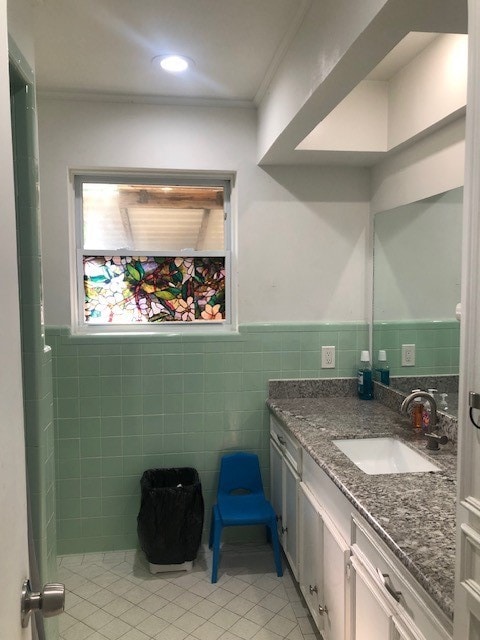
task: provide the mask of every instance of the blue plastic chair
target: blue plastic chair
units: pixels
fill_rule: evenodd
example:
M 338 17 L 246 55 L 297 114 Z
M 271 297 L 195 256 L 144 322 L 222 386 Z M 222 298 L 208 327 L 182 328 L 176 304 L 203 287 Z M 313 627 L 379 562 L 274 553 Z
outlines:
M 240 452 L 222 456 L 217 495 L 217 504 L 213 505 L 209 542 L 209 547 L 213 549 L 212 584 L 217 582 L 218 567 L 222 529 L 228 526 L 238 526 L 264 524 L 267 528 L 267 537 L 272 543 L 277 574 L 280 578 L 283 574 L 277 528 L 276 515 L 270 502 L 265 498 L 258 458 L 255 454 Z

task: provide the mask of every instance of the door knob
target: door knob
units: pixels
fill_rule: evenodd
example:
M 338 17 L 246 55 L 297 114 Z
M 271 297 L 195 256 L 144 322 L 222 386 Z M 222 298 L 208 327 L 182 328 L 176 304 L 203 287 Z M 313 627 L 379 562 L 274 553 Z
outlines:
M 46 584 L 41 592 L 32 592 L 30 582 L 27 578 L 23 583 L 21 601 L 21 623 L 23 628 L 27 628 L 31 612 L 38 610 L 42 612 L 43 617 L 52 617 L 58 615 L 64 611 L 65 603 L 65 585 L 58 583 L 52 583 Z

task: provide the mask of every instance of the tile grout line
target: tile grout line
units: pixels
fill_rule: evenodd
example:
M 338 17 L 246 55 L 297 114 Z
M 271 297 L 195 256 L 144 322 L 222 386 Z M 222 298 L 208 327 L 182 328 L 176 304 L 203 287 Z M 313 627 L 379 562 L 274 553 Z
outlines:
M 74 604 L 67 605 L 68 627 L 61 629 L 61 640 L 148 640 L 152 638 L 160 640 L 266 640 L 304 640 L 306 636 L 317 637 L 304 604 L 300 610 L 306 614 L 299 617 L 292 603 L 301 603 L 300 596 L 288 571 L 288 578 L 280 579 L 267 570 L 271 567 L 271 549 L 264 547 L 265 551 L 256 558 L 256 567 L 260 558 L 265 565 L 265 573 L 250 574 L 245 567 L 226 569 L 216 586 L 210 583 L 208 566 L 191 574 L 150 576 L 146 563 L 140 564 L 134 553 L 81 554 L 77 556 L 60 558 L 59 569 L 73 574 L 64 576 L 69 590 L 69 581 L 75 585 L 71 588 Z M 101 590 L 110 591 L 109 587 L 124 580 L 129 584 L 121 584 L 123 596 L 128 592 L 133 600 L 117 595 L 117 601 L 123 600 L 129 605 L 112 620 L 112 616 L 106 608 L 112 600 L 98 607 L 91 602 Z M 228 609 L 228 603 L 238 598 L 248 603 L 242 616 Z M 190 611 L 196 607 L 208 604 L 217 611 L 206 618 Z M 151 611 L 141 606 L 150 598 L 159 598 L 163 601 L 161 609 L 155 608 Z M 75 594 L 76 589 L 81 591 L 86 584 L 93 585 L 94 591 L 85 597 Z M 106 573 L 112 574 L 105 586 L 94 581 Z M 162 598 L 159 592 L 166 589 L 176 594 L 169 600 Z M 286 618 L 280 612 L 290 605 L 294 620 Z M 169 620 L 157 615 L 163 608 L 173 612 Z M 103 621 L 98 628 L 87 625 L 94 615 L 96 623 Z M 209 597 L 216 593 L 224 601 L 217 604 Z M 284 589 L 284 598 L 273 594 L 281 585 Z M 225 558 L 227 564 L 242 556 L 238 554 Z M 70 616 L 69 611 L 81 606 L 76 612 L 80 617 Z M 299 624 L 299 618 L 308 633 L 303 633 Z M 253 546 L 243 545 L 242 547 L 251 553 Z M 250 619 L 258 607 L 256 622 Z M 176 602 L 180 601 L 191 606 L 187 609 Z M 156 589 L 143 588 L 156 582 Z M 288 589 L 295 593 L 294 600 L 290 599 Z M 195 586 L 207 595 L 195 593 Z M 108 563 L 109 557 L 118 561 L 113 564 Z M 249 601 L 241 596 L 248 591 Z M 242 575 L 249 575 L 249 580 L 242 580 Z M 261 606 L 262 602 L 269 605 L 270 609 Z M 115 592 L 110 592 L 115 603 Z M 120 565 L 125 565 L 119 572 Z M 183 587 L 176 583 L 188 585 Z

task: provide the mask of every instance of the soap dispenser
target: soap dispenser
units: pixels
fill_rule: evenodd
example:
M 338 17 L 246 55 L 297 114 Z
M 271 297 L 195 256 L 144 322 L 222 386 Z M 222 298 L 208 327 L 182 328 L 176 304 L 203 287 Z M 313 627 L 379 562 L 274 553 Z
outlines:
M 412 424 L 415 430 L 421 430 L 423 426 L 423 422 L 424 404 L 421 398 L 416 397 L 411 406 L 411 414 Z M 415 393 L 420 392 L 420 388 L 412 390 L 412 394 Z
M 358 395 L 360 399 L 369 400 L 373 399 L 373 391 L 372 368 L 370 362 L 370 354 L 368 350 L 364 350 L 361 352 L 360 365 L 358 371 Z

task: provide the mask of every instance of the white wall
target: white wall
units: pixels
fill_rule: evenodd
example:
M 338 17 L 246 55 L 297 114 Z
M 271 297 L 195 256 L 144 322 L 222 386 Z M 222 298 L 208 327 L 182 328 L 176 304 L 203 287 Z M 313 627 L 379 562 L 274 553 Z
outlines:
M 390 80 L 388 92 L 388 148 L 392 148 L 428 129 L 438 122 L 465 108 L 466 103 L 467 73 L 467 52 L 468 36 L 461 34 L 445 34 L 438 37 Z
M 385 0 L 367 0 L 352 3 L 348 0 L 325 0 L 321 2 L 313 1 L 295 39 L 280 66 L 259 108 L 259 123 L 258 156 L 262 158 L 279 137 L 290 125 L 301 109 L 332 71 L 355 40 L 387 1 Z M 367 73 L 353 80 L 347 90 L 338 85 L 339 96 L 331 87 L 331 110 Z M 294 147 L 317 123 L 316 119 L 295 142 Z M 320 117 L 326 116 L 327 110 Z
M 373 214 L 426 198 L 464 185 L 465 147 L 465 118 L 461 117 L 437 131 L 383 161 L 372 168 L 371 199 L 371 210 Z
M 296 150 L 328 150 L 369 152 L 374 151 L 388 151 L 408 141 L 409 143 L 457 118 L 465 111 L 466 103 L 467 47 L 469 36 L 461 34 L 444 34 L 438 36 L 406 65 L 388 79 L 379 80 L 374 69 L 372 78 L 360 82 L 336 108 L 324 118 L 298 146 Z
M 8 27 L 8 32 L 15 42 L 17 46 L 30 65 L 33 70 L 34 67 L 34 45 L 32 33 L 33 21 L 32 3 L 27 0 L 8 0 L 7 5 Z
M 317 125 L 313 131 L 298 145 L 297 150 L 324 150 L 357 151 L 366 152 L 387 150 L 388 128 L 388 87 L 387 82 L 366 80 L 357 85 L 341 103 Z
M 46 97 L 39 99 L 39 121 L 43 255 L 46 325 L 70 325 L 70 276 L 68 211 L 72 207 L 68 179 L 69 169 L 108 168 L 171 170 L 194 170 L 236 172 L 236 202 L 238 221 L 238 293 L 240 322 L 318 321 L 365 321 L 367 312 L 365 302 L 365 266 L 368 246 L 369 190 L 368 171 L 364 169 L 282 168 L 266 171 L 256 166 L 256 115 L 255 110 L 53 100 Z
M 359 3 L 348 0 L 324 0 L 313 2 L 295 39 L 278 69 L 259 107 L 259 136 L 258 159 L 263 164 L 282 164 L 298 162 L 298 156 L 307 164 L 306 152 L 294 151 L 298 145 L 369 73 L 409 31 L 449 33 L 467 33 L 467 0 L 363 0 Z
M 463 189 L 459 188 L 424 200 L 375 215 L 374 295 L 374 318 L 376 322 L 411 320 L 454 320 L 456 304 L 460 301 L 462 219 Z

